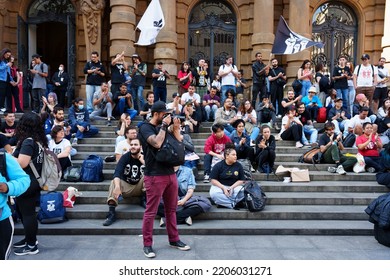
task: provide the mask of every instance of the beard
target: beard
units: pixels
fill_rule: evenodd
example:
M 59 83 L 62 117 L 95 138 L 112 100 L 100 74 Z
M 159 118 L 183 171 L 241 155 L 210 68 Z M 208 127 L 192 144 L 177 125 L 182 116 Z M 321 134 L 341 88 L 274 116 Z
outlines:
M 130 150 L 131 155 L 136 155 L 140 153 L 140 149 L 136 149 L 134 150 Z

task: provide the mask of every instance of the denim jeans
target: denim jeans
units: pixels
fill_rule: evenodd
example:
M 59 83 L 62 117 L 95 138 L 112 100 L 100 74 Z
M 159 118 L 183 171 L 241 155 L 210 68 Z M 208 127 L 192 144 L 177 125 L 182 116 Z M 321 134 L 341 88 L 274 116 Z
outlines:
M 342 98 L 343 100 L 343 107 L 344 109 L 348 110 L 348 107 L 350 103 L 349 98 L 349 92 L 348 88 L 344 89 L 336 89 L 337 94 L 337 98 Z
M 133 87 L 131 88 L 131 92 L 133 103 L 133 108 L 139 112 L 143 107 L 145 103 L 145 101 L 143 97 L 143 91 L 144 87 L 142 86 L 136 86 L 138 87 Z
M 354 86 L 349 86 L 348 89 L 348 98 L 349 102 L 348 107 L 348 113 L 349 111 L 352 117 L 353 115 L 353 105 L 355 98 L 355 92 L 356 94 Z
M 154 93 L 154 102 L 156 102 L 160 100 L 164 101 L 166 104 L 167 93 L 167 89 L 165 88 L 160 88 L 156 87 L 156 89 L 155 87 L 153 91 Z
M 95 110 L 90 114 L 90 118 L 91 120 L 95 120 L 98 116 L 98 119 L 102 117 L 105 114 L 107 114 L 107 118 L 111 119 L 112 117 L 112 105 L 109 101 L 104 108 L 100 108 L 96 110 Z
M 100 91 L 101 90 L 101 86 L 95 85 L 88 85 L 87 83 L 86 88 L 86 100 L 87 110 L 90 112 L 94 111 L 93 110 L 93 96 L 96 91 Z
M 335 126 L 335 133 L 338 134 L 342 133 L 342 131 L 344 131 L 346 127 L 346 125 L 348 120 L 344 120 L 340 122 L 339 122 L 336 120 L 332 120 L 332 122 Z
M 233 85 L 223 85 L 221 88 L 221 105 L 222 107 L 226 98 L 226 93 L 229 89 L 233 89 L 235 92 L 235 86 Z
M 235 204 L 240 201 L 244 198 L 244 193 L 242 189 L 242 186 L 238 186 L 233 189 L 233 194 L 229 197 L 225 195 L 221 188 L 220 188 L 216 186 L 212 185 L 209 192 L 211 198 L 215 203 L 215 204 L 223 206 L 229 208 L 234 208 Z
M 214 119 L 215 118 L 215 114 L 218 108 L 218 106 L 214 104 L 215 105 L 206 105 L 204 108 L 206 112 L 207 120 L 210 120 L 210 118 Z
M 120 116 L 121 115 L 125 112 L 129 114 L 131 120 L 138 114 L 137 110 L 131 109 L 125 109 L 126 103 L 127 102 L 125 98 L 120 98 L 122 99 L 119 99 L 117 104 L 118 108 L 118 110 L 117 110 Z
M 301 92 L 302 98 L 308 95 L 309 88 L 312 86 L 311 82 L 306 80 L 303 80 L 302 83 L 302 87 Z
M 307 144 L 308 142 L 308 141 L 306 137 L 307 134 L 310 138 L 309 144 L 318 142 L 317 141 L 318 135 L 318 131 L 313 126 L 305 125 L 304 124 L 303 129 L 302 137 L 301 141 L 303 144 Z

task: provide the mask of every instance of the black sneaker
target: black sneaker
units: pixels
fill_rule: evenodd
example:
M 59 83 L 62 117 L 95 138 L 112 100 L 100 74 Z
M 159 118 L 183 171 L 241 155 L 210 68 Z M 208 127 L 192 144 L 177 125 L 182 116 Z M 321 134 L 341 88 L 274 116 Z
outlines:
M 26 246 L 27 244 L 26 240 L 24 239 L 21 240 L 13 244 L 13 247 L 16 248 L 22 248 Z M 35 245 L 38 245 L 38 241 L 37 239 Z
M 106 156 L 104 160 L 104 161 L 108 163 L 109 162 L 116 162 L 116 158 L 115 155 L 111 155 L 113 156 Z
M 25 245 L 24 247 L 19 248 L 15 250 L 14 251 L 15 254 L 19 256 L 26 255 L 34 255 L 38 253 L 39 253 L 39 251 L 37 245 L 31 248 L 29 245 Z
M 187 251 L 191 249 L 190 246 L 186 245 L 186 244 L 179 240 L 180 241 L 173 242 L 169 242 L 170 246 L 174 248 L 176 248 L 183 251 Z
M 113 224 L 116 220 L 116 216 L 115 213 L 109 212 L 108 216 L 107 214 L 107 219 L 104 221 L 103 226 L 109 226 Z
M 144 246 L 143 250 L 144 254 L 147 258 L 154 258 L 156 255 L 151 246 Z

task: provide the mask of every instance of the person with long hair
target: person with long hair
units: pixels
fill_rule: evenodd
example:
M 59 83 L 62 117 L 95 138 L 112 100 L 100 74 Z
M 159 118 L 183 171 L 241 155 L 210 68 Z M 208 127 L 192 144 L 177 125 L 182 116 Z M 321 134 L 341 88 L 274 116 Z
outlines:
M 353 82 L 353 76 L 349 76 L 348 79 L 348 89 L 349 101 L 348 108 L 350 108 L 350 113 L 352 117 L 353 114 L 353 105 L 355 101 L 355 97 L 356 93 L 355 88 Z M 354 66 L 351 62 L 347 62 L 346 65 L 350 70 L 351 73 L 355 72 L 354 71 Z
M 63 127 L 59 125 L 56 125 L 52 128 L 51 133 L 51 139 L 49 143 L 49 150 L 53 151 L 56 154 L 59 161 L 61 165 L 61 167 L 63 171 L 62 176 L 64 172 L 67 168 L 67 167 L 72 166 L 70 153 L 72 148 L 71 144 L 69 140 L 65 138 L 65 132 Z
M 275 138 L 271 133 L 270 127 L 264 124 L 261 128 L 261 133 L 256 140 L 255 159 L 258 165 L 258 172 L 262 172 L 265 171 L 265 165 L 268 164 L 269 168 L 269 172 L 272 172 L 274 168 L 274 164 L 276 157 L 276 152 L 275 154 L 276 146 L 276 142 Z
M 13 155 L 17 160 L 19 164 L 29 176 L 31 181 L 30 185 L 26 192 L 16 198 L 17 211 L 20 213 L 24 231 L 24 238 L 12 245 L 16 248 L 13 252 L 17 255 L 31 255 L 39 253 L 37 237 L 38 229 L 38 222 L 36 217 L 35 206 L 37 201 L 39 200 L 41 188 L 34 174 L 29 165 L 32 162 L 40 175 L 42 168 L 44 152 L 41 148 L 47 148 L 48 144 L 46 136 L 43 128 L 42 121 L 39 115 L 32 112 L 30 113 L 25 113 L 21 118 L 17 126 L 15 133 L 18 142 Z
M 251 144 L 254 143 L 260 132 L 260 130 L 257 125 L 257 115 L 255 110 L 252 106 L 250 101 L 247 98 L 246 100 L 240 104 L 240 106 L 236 116 L 244 121 L 245 129 L 248 135 L 250 136 Z
M 49 113 L 50 116 L 55 106 L 60 106 L 58 105 L 58 101 L 57 94 L 54 92 L 49 92 L 47 99 L 44 95 L 42 98 L 43 104 L 41 111 L 41 113 L 45 112 Z
M 368 172 L 373 173 L 377 172 L 381 169 L 381 165 L 380 161 L 381 161 L 379 153 L 380 150 L 383 146 L 382 142 L 378 134 L 373 131 L 373 125 L 367 122 L 363 124 L 363 134 L 356 138 L 356 145 L 358 148 L 358 152 L 364 157 L 365 165 L 366 163 L 366 168 Z
M 188 88 L 191 84 L 193 79 L 192 73 L 190 69 L 190 66 L 188 62 L 183 62 L 179 71 L 177 77 L 179 81 L 178 88 L 180 95 L 185 94 L 183 93 L 188 92 Z
M 302 84 L 302 88 L 301 93 L 302 97 L 304 97 L 308 95 L 309 89 L 312 85 L 312 81 L 313 75 L 311 68 L 311 63 L 308 59 L 304 60 L 301 66 L 298 70 L 297 76 L 299 80 L 300 80 Z
M 7 111 L 8 109 L 10 113 L 14 111 L 9 109 L 11 109 L 12 101 L 12 96 L 13 98 L 16 110 L 16 113 L 24 113 L 22 108 L 20 104 L 19 93 L 19 85 L 21 81 L 21 77 L 18 70 L 19 70 L 15 64 L 15 57 L 11 55 L 10 60 L 11 64 L 12 62 L 12 66 L 10 67 L 11 73 L 12 78 L 14 82 L 11 85 L 10 90 L 11 88 L 11 93 L 12 95 L 10 100 L 9 101 L 9 105 L 7 105 Z

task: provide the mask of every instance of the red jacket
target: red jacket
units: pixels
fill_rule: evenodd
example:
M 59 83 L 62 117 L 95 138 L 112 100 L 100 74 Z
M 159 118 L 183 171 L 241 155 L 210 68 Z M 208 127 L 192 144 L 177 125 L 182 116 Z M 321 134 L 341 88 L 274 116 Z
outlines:
M 204 153 L 209 154 L 210 151 L 213 151 L 215 153 L 220 154 L 224 151 L 225 147 L 225 144 L 231 142 L 230 138 L 225 135 L 222 138 L 218 139 L 214 133 L 212 135 L 208 137 L 205 143 L 204 149 Z

